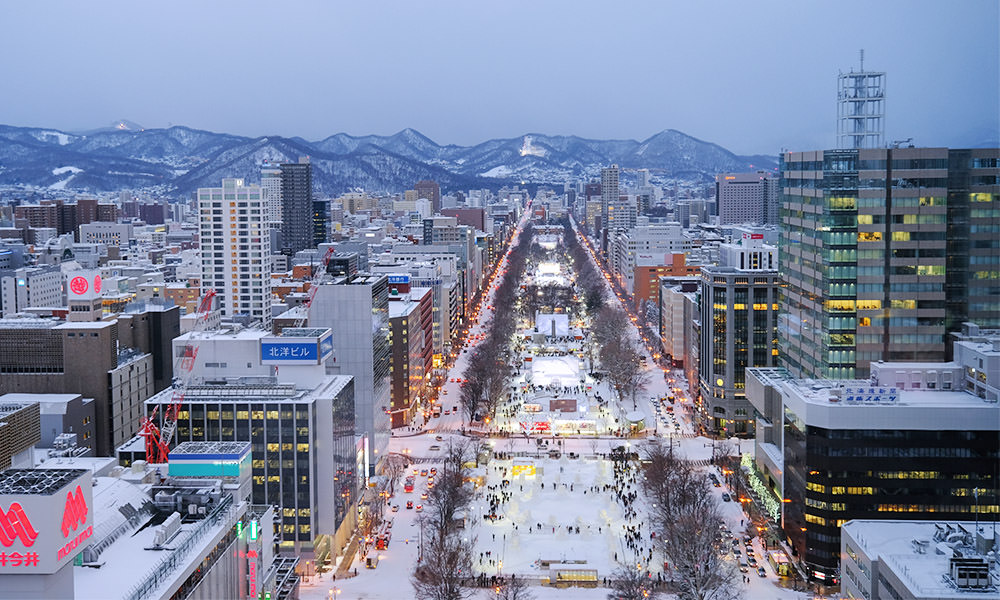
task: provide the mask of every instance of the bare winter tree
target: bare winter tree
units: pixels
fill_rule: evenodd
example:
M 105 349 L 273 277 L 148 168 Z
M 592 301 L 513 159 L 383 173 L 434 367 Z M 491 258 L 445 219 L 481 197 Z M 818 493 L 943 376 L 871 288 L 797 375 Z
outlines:
M 472 561 L 475 538 L 464 529 L 458 528 L 457 517 L 470 506 L 473 495 L 472 488 L 464 483 L 468 470 L 466 466 L 476 447 L 470 440 L 447 446 L 442 466 L 437 475 L 438 484 L 428 492 L 424 511 L 418 519 L 422 531 L 427 531 L 428 540 L 421 549 L 422 558 L 411 578 L 416 599 L 425 600 L 460 600 L 471 596 L 475 590 L 466 586 L 473 576 Z
M 599 355 L 602 368 L 607 374 L 609 382 L 621 400 L 631 399 L 635 405 L 635 395 L 647 385 L 651 379 L 649 373 L 643 365 L 641 359 L 641 355 L 628 335 L 616 339 L 612 338 L 600 348 Z
M 655 589 L 645 572 L 635 567 L 622 565 L 613 572 L 610 581 L 611 592 L 607 596 L 608 600 L 648 600 L 660 597 L 660 591 Z
M 512 577 L 494 588 L 497 600 L 534 600 L 535 596 L 525 580 Z
M 627 314 L 620 308 L 606 305 L 600 312 L 594 320 L 591 332 L 596 342 L 600 345 L 619 344 L 623 345 L 628 336 L 630 322 Z
M 410 461 L 406 457 L 399 454 L 389 454 L 386 458 L 384 469 L 384 473 L 388 482 L 388 491 L 389 495 L 395 495 L 395 487 Z
M 706 477 L 674 452 L 673 447 L 665 448 L 657 442 L 647 445 L 645 474 L 643 486 L 651 512 L 651 519 L 659 547 L 670 569 L 670 575 L 678 589 L 678 596 L 683 600 L 733 600 L 741 595 L 736 580 L 736 564 L 723 556 L 716 542 L 722 521 L 717 502 L 711 492 Z
M 472 597 L 476 589 L 467 585 L 472 577 L 472 557 L 474 550 L 474 538 L 470 537 L 464 538 L 460 535 L 434 535 L 426 542 L 423 554 L 424 559 L 419 563 L 411 578 L 415 598 L 419 600 L 461 600 Z
M 475 451 L 473 442 L 466 440 L 462 442 L 450 444 L 446 449 L 443 464 L 436 477 L 437 484 L 428 491 L 428 497 L 424 504 L 424 511 L 421 517 L 422 523 L 439 536 L 444 536 L 456 531 L 456 517 L 468 508 L 473 498 L 472 488 L 464 483 L 469 469 L 464 465 L 472 459 Z

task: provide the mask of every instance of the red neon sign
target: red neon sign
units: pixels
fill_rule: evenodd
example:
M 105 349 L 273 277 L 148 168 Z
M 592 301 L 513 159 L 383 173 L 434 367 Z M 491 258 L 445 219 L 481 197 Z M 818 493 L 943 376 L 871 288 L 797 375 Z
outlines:
M 93 281 L 94 289 L 95 293 L 100 293 L 102 286 L 102 280 L 100 275 L 96 275 Z
M 66 503 L 61 527 L 64 537 L 68 537 L 71 530 L 76 531 L 80 525 L 85 523 L 88 510 L 81 486 L 77 485 L 75 492 L 67 492 Z
M 86 278 L 81 276 L 76 276 L 71 279 L 70 284 L 70 290 L 76 295 L 81 295 L 86 293 L 89 288 L 89 284 Z
M 11 504 L 6 514 L 0 510 L 0 543 L 7 547 L 11 546 L 19 538 L 22 544 L 31 547 L 39 535 L 34 529 L 20 504 L 16 502 Z

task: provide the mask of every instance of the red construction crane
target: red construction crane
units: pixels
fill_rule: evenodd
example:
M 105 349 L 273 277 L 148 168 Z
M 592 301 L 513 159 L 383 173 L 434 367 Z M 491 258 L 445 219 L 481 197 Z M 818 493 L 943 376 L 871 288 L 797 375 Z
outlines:
M 188 342 L 175 366 L 173 392 L 170 403 L 165 411 L 162 428 L 158 427 L 155 422 L 159 406 L 155 407 L 150 415 L 144 418 L 140 427 L 139 435 L 145 438 L 146 462 L 158 464 L 167 462 L 172 438 L 177 424 L 177 415 L 183 403 L 184 393 L 190 380 L 198 351 L 197 333 L 204 331 L 216 292 L 209 289 L 202 297 L 198 308 L 196 321 Z

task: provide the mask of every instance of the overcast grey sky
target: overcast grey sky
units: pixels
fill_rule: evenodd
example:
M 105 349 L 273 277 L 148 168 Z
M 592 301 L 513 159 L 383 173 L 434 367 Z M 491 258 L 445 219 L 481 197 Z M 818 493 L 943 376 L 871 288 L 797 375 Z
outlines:
M 158 2 L 24 2 L 5 2 L 0 48 L 0 123 L 82 130 L 128 118 L 147 127 L 178 125 L 244 135 L 280 135 L 319 139 L 338 132 L 387 134 L 412 126 L 440 143 L 472 144 L 494 137 L 512 137 L 531 132 L 602 138 L 644 138 L 669 127 L 744 154 L 830 147 L 834 144 L 837 72 L 858 67 L 858 49 L 864 48 L 868 69 L 887 71 L 887 138 L 914 138 L 917 145 L 971 145 L 988 139 L 1000 129 L 1000 2 L 993 0 L 828 1 L 563 1 L 256 2 L 184 1 Z

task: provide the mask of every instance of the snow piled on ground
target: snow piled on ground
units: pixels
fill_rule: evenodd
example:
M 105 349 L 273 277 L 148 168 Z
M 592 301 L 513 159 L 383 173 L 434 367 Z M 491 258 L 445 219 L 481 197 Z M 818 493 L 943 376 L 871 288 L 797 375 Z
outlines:
M 512 175 L 515 172 L 505 165 L 499 165 L 487 171 L 480 173 L 479 176 L 483 177 L 500 178 Z
M 45 131 L 38 133 L 45 141 L 49 141 L 43 138 L 53 137 L 57 138 L 59 145 L 67 145 L 70 141 L 68 135 L 60 132 L 52 131 Z
M 52 170 L 52 175 L 60 175 L 66 173 L 71 173 L 75 174 L 83 171 L 83 169 L 73 166 L 62 166 L 64 167 L 59 167 Z

